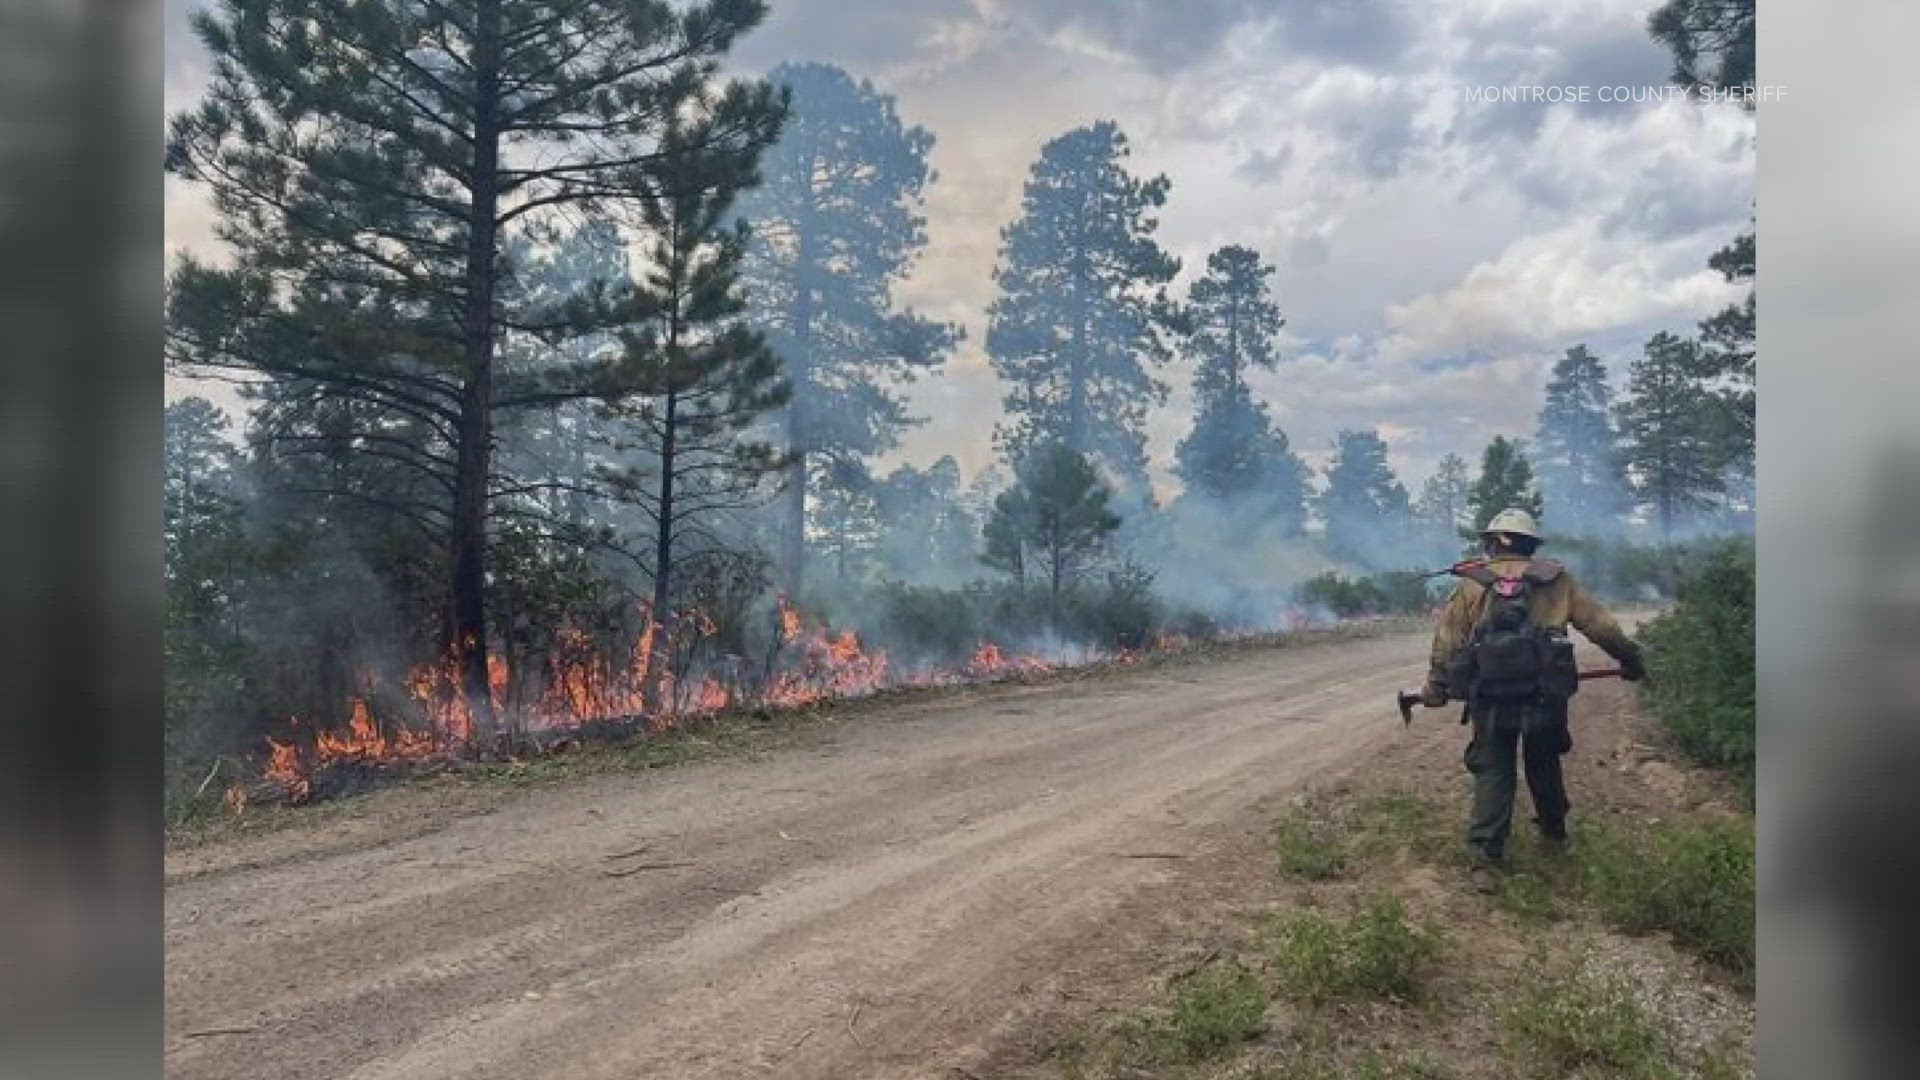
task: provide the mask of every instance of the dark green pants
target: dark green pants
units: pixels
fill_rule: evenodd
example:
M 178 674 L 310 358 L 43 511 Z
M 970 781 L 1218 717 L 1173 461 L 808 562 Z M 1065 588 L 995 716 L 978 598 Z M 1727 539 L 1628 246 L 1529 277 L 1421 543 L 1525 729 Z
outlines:
M 1559 758 L 1572 747 L 1565 710 L 1531 706 L 1469 707 L 1468 716 L 1474 732 L 1463 759 L 1474 780 L 1474 799 L 1467 841 L 1472 857 L 1497 862 L 1504 860 L 1510 834 L 1519 768 L 1523 768 L 1542 834 L 1556 839 L 1565 837 L 1568 802 Z

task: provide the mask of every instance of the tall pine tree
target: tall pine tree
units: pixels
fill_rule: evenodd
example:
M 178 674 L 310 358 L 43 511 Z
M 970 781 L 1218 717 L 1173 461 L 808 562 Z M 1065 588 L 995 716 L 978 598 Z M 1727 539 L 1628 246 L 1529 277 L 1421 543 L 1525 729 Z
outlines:
M 1732 484 L 1744 488 L 1752 484 L 1754 453 L 1756 303 L 1752 286 L 1756 261 L 1756 234 L 1751 228 L 1712 256 L 1708 264 L 1731 282 L 1746 282 L 1749 287 L 1744 301 L 1729 306 L 1701 323 L 1702 375 L 1711 382 L 1723 470 Z M 1649 34 L 1669 51 L 1674 63 L 1671 81 L 1694 91 L 1751 91 L 1756 75 L 1756 5 L 1754 0 L 1667 0 L 1646 21 Z M 1752 113 L 1755 103 L 1750 93 L 1733 93 L 1723 98 Z
M 1000 293 L 989 309 L 986 349 L 997 374 L 1007 383 L 1006 420 L 996 431 L 996 442 L 1016 468 L 1034 450 L 1057 443 L 1093 459 L 1138 494 L 1146 487 L 1144 418 L 1149 405 L 1165 400 L 1167 387 L 1149 371 L 1170 357 L 1164 331 L 1178 321 L 1163 289 L 1180 264 L 1152 238 L 1158 221 L 1150 213 L 1165 202 L 1170 182 L 1163 176 L 1139 181 L 1124 170 L 1128 142 L 1114 121 L 1103 121 L 1059 135 L 1044 145 L 1026 183 L 1020 217 L 1004 230 L 995 281 Z
M 1755 234 L 1750 231 L 1713 255 L 1708 264 L 1730 283 L 1745 283 L 1749 289 L 1743 301 L 1731 305 L 1698 324 L 1705 376 L 1710 380 L 1717 415 L 1718 439 L 1723 466 L 1736 478 L 1752 479 L 1754 467 L 1756 399 L 1756 304 L 1753 284 L 1756 264 Z
M 487 660 L 488 527 L 497 487 L 494 422 L 499 413 L 629 393 L 635 373 L 610 349 L 583 363 L 561 357 L 536 369 L 505 371 L 498 361 L 503 339 L 522 334 L 547 345 L 610 328 L 620 317 L 602 294 L 584 292 L 559 303 L 530 301 L 503 271 L 503 252 L 519 232 L 537 238 L 566 217 L 595 213 L 628 198 L 630 170 L 657 158 L 665 119 L 703 108 L 721 55 L 765 14 L 762 0 L 480 0 L 454 5 L 393 0 L 224 0 L 193 19 L 215 69 L 204 103 L 171 119 L 168 170 L 209 187 L 232 262 L 222 269 L 183 259 L 170 279 L 170 352 L 179 364 L 240 369 L 361 403 L 370 445 L 430 478 L 433 500 L 416 507 L 444 541 L 448 611 L 443 638 L 460 665 L 462 698 L 484 733 L 493 723 Z M 713 139 L 762 144 L 776 134 L 783 106 L 768 84 L 736 80 L 710 102 Z M 396 416 L 417 427 L 416 438 L 393 435 Z
M 731 146 L 713 137 L 702 122 L 686 125 L 676 121 L 661 142 L 662 153 L 638 174 L 641 226 L 653 240 L 644 253 L 648 267 L 626 307 L 633 324 L 625 331 L 622 364 L 637 388 L 617 409 L 636 423 L 650 467 L 619 476 L 620 493 L 645 512 L 653 531 L 650 618 L 662 626 L 675 627 L 676 586 L 682 567 L 715 547 L 710 517 L 753 500 L 763 479 L 782 464 L 774 447 L 744 434 L 764 414 L 785 404 L 790 391 L 774 355 L 741 317 L 746 305 L 738 289 L 738 267 L 748 241 L 745 224 L 725 222 L 737 194 L 756 181 L 757 146 Z M 651 704 L 667 664 L 647 656 L 647 688 Z M 651 634 L 644 639 L 657 650 L 675 635 Z
M 1206 274 L 1195 281 L 1189 290 L 1185 350 L 1197 362 L 1193 387 L 1197 407 L 1193 429 L 1175 450 L 1175 470 L 1191 492 L 1215 499 L 1257 502 L 1264 516 L 1284 518 L 1296 533 L 1305 518 L 1306 467 L 1289 448 L 1286 435 L 1274 426 L 1264 403 L 1254 400 L 1244 374 L 1250 365 L 1272 370 L 1277 362 L 1272 339 L 1285 322 L 1265 280 L 1274 270 L 1249 248 L 1233 245 L 1219 248 L 1208 257 Z
M 1618 528 L 1627 500 L 1611 411 L 1612 396 L 1603 362 L 1583 344 L 1570 348 L 1554 367 L 1535 432 L 1542 502 L 1562 530 L 1611 531 Z
M 1478 530 L 1502 510 L 1513 508 L 1523 509 L 1537 517 L 1542 514 L 1542 497 L 1534 482 L 1533 471 L 1520 442 L 1496 435 L 1483 452 L 1479 473 L 1470 494 L 1470 512 L 1473 529 Z
M 1334 455 L 1326 470 L 1326 487 L 1317 500 L 1329 547 L 1344 556 L 1367 565 L 1385 565 L 1390 555 L 1405 549 L 1412 512 L 1407 491 L 1392 472 L 1385 441 L 1374 431 L 1343 431 L 1337 437 Z
M 1664 536 L 1688 513 L 1705 507 L 1724 486 L 1718 416 L 1712 394 L 1700 377 L 1704 365 L 1699 344 L 1663 331 L 1646 342 L 1643 355 L 1631 365 L 1626 397 L 1615 407 L 1632 491 L 1640 503 L 1650 508 Z
M 935 178 L 926 160 L 935 138 L 926 129 L 902 123 L 892 98 L 834 66 L 808 63 L 777 66 L 768 78 L 791 89 L 793 110 L 786 131 L 763 162 L 764 183 L 741 202 L 755 235 L 746 274 L 754 309 L 795 390 L 785 414 L 784 440 L 791 462 L 785 494 L 782 564 L 788 588 L 797 588 L 805 574 L 808 488 L 840 476 L 865 478 L 865 460 L 895 447 L 901 430 L 912 422 L 898 385 L 942 361 L 960 337 L 959 329 L 895 307 L 892 293 L 924 248 L 923 191 Z
M 1472 481 L 1468 463 L 1457 454 L 1449 453 L 1438 464 L 1434 473 L 1424 483 L 1414 511 L 1419 522 L 1447 548 L 1453 548 L 1461 537 L 1472 530 Z

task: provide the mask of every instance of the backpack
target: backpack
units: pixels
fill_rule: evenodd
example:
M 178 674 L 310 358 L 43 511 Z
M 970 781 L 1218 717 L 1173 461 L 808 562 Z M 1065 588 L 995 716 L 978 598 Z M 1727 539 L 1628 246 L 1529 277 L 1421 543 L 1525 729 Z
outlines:
M 1531 616 L 1533 592 L 1558 577 L 1562 568 L 1558 563 L 1546 559 L 1531 561 L 1519 577 L 1498 575 L 1486 562 L 1472 561 L 1456 564 L 1450 572 L 1481 584 L 1488 602 L 1482 616 L 1447 666 L 1448 695 L 1470 702 L 1555 704 L 1569 699 L 1578 687 L 1572 645 L 1561 629 L 1539 626 Z

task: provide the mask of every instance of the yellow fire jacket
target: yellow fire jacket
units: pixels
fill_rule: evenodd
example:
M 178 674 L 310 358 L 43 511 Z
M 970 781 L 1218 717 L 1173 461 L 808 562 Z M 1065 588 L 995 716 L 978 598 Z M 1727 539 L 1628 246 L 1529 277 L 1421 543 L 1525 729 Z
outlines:
M 1506 555 L 1487 559 L 1489 570 L 1502 577 L 1519 576 L 1531 566 L 1537 577 L 1550 579 L 1533 587 L 1529 612 L 1536 625 L 1563 630 L 1569 624 L 1631 671 L 1641 665 L 1640 651 L 1607 609 L 1580 586 L 1571 574 L 1553 560 Z M 1430 658 L 1429 691 L 1444 686 L 1446 664 L 1457 648 L 1462 646 L 1487 609 L 1486 589 L 1477 582 L 1462 577 L 1442 611 L 1433 638 Z

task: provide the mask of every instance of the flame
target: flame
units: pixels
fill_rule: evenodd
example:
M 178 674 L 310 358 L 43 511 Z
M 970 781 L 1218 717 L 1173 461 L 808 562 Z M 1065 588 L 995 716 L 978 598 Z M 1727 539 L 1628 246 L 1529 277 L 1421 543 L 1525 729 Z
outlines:
M 831 697 L 855 697 L 869 694 L 887 685 L 888 661 L 884 651 L 867 652 L 853 631 L 830 633 L 822 626 L 806 632 L 800 613 L 782 596 L 776 598 L 785 652 L 789 660 L 765 693 L 766 703 L 782 707 L 805 706 Z
M 802 619 L 798 610 L 792 606 L 785 594 L 776 594 L 776 605 L 781 627 L 781 641 L 792 642 L 800 637 L 802 630 Z
M 263 771 L 263 778 L 281 784 L 286 791 L 290 802 L 302 802 L 310 796 L 312 789 L 311 779 L 299 756 L 296 745 L 292 742 L 282 743 L 267 736 L 270 755 L 268 764 Z
M 1177 651 L 1185 649 L 1191 646 L 1191 640 L 1187 635 L 1169 631 L 1162 630 L 1156 633 L 1152 649 L 1156 651 Z
M 744 691 L 736 669 L 725 679 L 714 671 L 687 671 L 692 646 L 719 634 L 719 622 L 711 612 L 694 609 L 657 621 L 645 604 L 631 650 L 610 650 L 578 627 L 563 626 L 554 633 L 551 651 L 523 677 L 497 652 L 486 657 L 488 694 L 497 713 L 512 716 L 518 732 L 558 734 L 595 720 L 638 720 L 657 730 L 688 716 L 711 715 L 735 705 Z M 460 650 L 451 648 L 442 658 L 413 667 L 402 681 L 405 695 L 381 694 L 372 675 L 364 679 L 365 691 L 348 699 L 347 721 L 340 729 L 314 733 L 311 738 L 268 737 L 262 779 L 275 783 L 288 803 L 311 799 L 319 772 L 345 764 L 406 765 L 472 752 L 477 730 L 466 696 Z M 870 649 L 853 630 L 833 629 L 807 617 L 783 594 L 775 597 L 776 635 L 768 680 L 757 689 L 757 701 L 775 707 L 800 707 L 835 698 L 859 697 L 890 687 L 947 685 L 1050 671 L 1056 665 L 1036 655 L 1008 653 L 998 642 L 981 642 L 964 666 L 897 671 L 884 650 Z M 227 791 L 227 804 L 237 813 L 248 804 L 249 789 L 237 784 Z M 1179 648 L 1188 642 L 1179 635 L 1163 633 L 1148 648 Z M 1127 649 L 1111 656 L 1119 663 L 1137 662 L 1140 653 Z M 397 715 L 382 711 L 408 700 L 413 710 Z M 294 718 L 287 727 L 297 732 L 303 722 Z
M 315 766 L 322 767 L 339 761 L 354 760 L 371 762 L 423 760 L 440 750 L 431 734 L 401 729 L 390 739 L 378 729 L 364 698 L 350 698 L 350 717 L 346 733 L 320 732 L 315 739 Z
M 967 669 L 968 673 L 976 678 L 995 678 L 1018 674 L 1043 672 L 1052 670 L 1052 665 L 1036 656 L 1028 655 L 1007 656 L 997 644 L 990 642 L 983 642 L 970 660 Z

